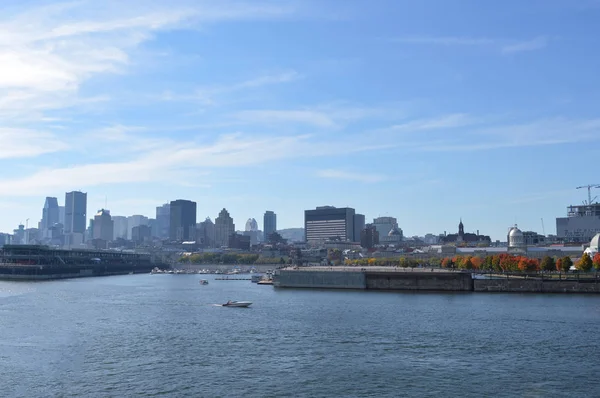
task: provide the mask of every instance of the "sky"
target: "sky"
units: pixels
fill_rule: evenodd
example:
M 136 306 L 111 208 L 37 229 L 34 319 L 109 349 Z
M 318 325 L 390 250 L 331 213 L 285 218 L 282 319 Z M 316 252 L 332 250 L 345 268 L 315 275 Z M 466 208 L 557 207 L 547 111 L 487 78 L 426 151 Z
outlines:
M 354 208 L 370 221 L 377 216 L 395 216 L 406 236 L 456 232 L 461 217 L 467 232 L 479 231 L 502 241 L 511 225 L 548 234 L 556 233 L 555 218 L 566 215 L 566 206 L 587 200 L 587 191 L 575 187 L 600 183 L 598 168 L 600 156 L 600 50 L 600 0 L 507 0 L 500 3 L 475 0 L 286 0 L 208 1 L 196 0 L 68 1 L 3 0 L 0 4 L 0 231 L 11 232 L 20 223 L 37 226 L 46 196 L 56 196 L 63 206 L 65 191 L 80 190 L 88 193 L 88 216 L 106 205 L 113 215 L 155 214 L 155 207 L 177 198 L 197 201 L 199 221 L 227 207 L 239 230 L 251 216 L 261 224 L 265 209 L 278 214 L 278 228 L 302 227 L 304 210 L 323 205 Z

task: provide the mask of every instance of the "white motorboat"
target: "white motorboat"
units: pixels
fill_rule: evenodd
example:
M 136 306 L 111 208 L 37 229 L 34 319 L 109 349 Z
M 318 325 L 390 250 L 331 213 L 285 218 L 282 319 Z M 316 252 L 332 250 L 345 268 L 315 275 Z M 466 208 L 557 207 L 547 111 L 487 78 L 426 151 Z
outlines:
M 202 285 L 206 285 L 208 284 L 208 280 L 204 279 L 202 279 L 198 282 Z
M 228 301 L 228 302 L 222 305 L 222 306 L 231 307 L 249 307 L 252 303 L 253 302 L 245 301 Z

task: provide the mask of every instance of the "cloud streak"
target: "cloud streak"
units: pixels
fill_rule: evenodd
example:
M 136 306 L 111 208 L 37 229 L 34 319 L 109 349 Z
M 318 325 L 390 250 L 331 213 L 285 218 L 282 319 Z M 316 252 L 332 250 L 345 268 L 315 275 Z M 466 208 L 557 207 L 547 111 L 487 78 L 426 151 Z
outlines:
M 342 180 L 358 182 L 365 183 L 375 183 L 383 181 L 387 179 L 387 177 L 381 174 L 377 173 L 367 173 L 351 172 L 342 170 L 332 169 L 326 169 L 317 171 L 316 175 L 322 178 Z
M 548 45 L 548 39 L 544 36 L 539 36 L 531 39 L 518 41 L 502 39 L 495 39 L 483 37 L 436 36 L 408 36 L 404 37 L 393 38 L 392 41 L 398 43 L 418 45 L 429 45 L 451 47 L 482 47 L 493 48 L 497 50 L 502 54 L 506 55 L 537 50 L 544 48 Z

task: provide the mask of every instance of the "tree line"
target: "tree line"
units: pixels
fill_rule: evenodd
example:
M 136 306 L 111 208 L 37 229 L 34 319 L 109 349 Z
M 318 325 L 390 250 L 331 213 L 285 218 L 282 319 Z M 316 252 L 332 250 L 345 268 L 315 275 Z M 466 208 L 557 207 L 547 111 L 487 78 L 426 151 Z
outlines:
M 504 253 L 503 254 L 486 256 L 485 258 L 474 256 L 459 256 L 449 257 L 442 259 L 441 264 L 443 268 L 503 272 L 537 272 L 542 271 L 546 272 L 557 271 L 566 273 L 574 265 L 578 271 L 585 272 L 589 272 L 594 268 L 600 272 L 600 253 L 596 254 L 593 259 L 586 253 L 574 264 L 571 257 L 567 256 L 560 258 L 545 256 L 542 260 L 530 258 L 523 256 L 516 256 Z
M 289 263 L 289 259 L 287 260 L 283 257 L 263 257 L 258 254 L 221 253 L 197 253 L 180 257 L 179 262 L 186 264 L 217 264 L 240 265 L 253 265 L 284 264 Z

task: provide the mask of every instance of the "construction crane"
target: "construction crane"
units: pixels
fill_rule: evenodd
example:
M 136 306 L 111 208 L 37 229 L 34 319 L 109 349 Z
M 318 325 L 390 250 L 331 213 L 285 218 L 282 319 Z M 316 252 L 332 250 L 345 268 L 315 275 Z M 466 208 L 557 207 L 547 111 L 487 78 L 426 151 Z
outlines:
M 580 189 L 587 188 L 588 192 L 588 205 L 591 205 L 593 200 L 594 200 L 598 197 L 597 196 L 592 199 L 591 194 L 591 189 L 594 188 L 600 188 L 600 184 L 590 184 L 588 185 L 580 186 L 575 189 Z

